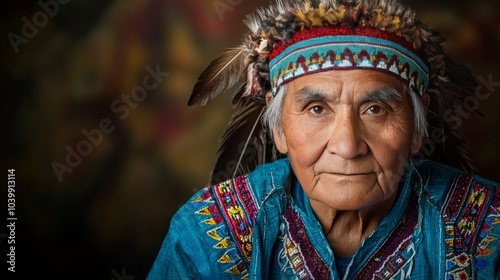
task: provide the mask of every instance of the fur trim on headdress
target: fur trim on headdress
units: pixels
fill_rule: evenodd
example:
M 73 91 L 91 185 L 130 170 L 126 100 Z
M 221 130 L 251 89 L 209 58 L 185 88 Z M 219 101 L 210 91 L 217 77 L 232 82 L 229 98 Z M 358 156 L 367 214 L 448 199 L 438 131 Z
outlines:
M 439 129 L 445 133 L 446 139 L 443 143 L 436 143 L 436 150 L 425 157 L 470 171 L 471 167 L 470 160 L 464 148 L 462 133 L 462 127 L 452 127 L 442 118 L 452 101 L 460 101 L 474 92 L 475 80 L 466 68 L 453 62 L 444 54 L 442 46 L 444 39 L 435 29 L 417 19 L 414 10 L 394 0 L 324 0 L 320 1 L 288 0 L 277 0 L 275 4 L 265 9 L 260 9 L 254 14 L 247 17 L 246 23 L 250 30 L 241 46 L 224 54 L 212 62 L 201 75 L 193 90 L 189 105 L 199 104 L 204 105 L 223 90 L 233 92 L 233 103 L 244 107 L 234 119 L 240 119 L 241 112 L 246 112 L 249 102 L 256 102 L 264 106 L 266 93 L 271 92 L 269 57 L 275 47 L 289 44 L 295 33 L 319 27 L 344 28 L 369 28 L 397 36 L 405 44 L 410 46 L 429 68 L 427 93 L 431 96 L 431 105 L 428 114 L 430 129 Z M 227 145 L 230 138 L 226 131 L 224 138 Z M 253 129 L 250 133 L 257 133 Z M 248 168 L 253 169 L 253 165 Z

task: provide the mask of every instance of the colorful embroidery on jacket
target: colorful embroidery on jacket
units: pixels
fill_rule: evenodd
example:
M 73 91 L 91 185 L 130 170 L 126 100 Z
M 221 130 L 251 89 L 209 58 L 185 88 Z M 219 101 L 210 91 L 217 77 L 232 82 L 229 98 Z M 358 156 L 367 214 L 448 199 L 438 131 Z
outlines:
M 414 197 L 411 201 L 401 220 L 381 246 L 370 258 L 363 267 L 359 270 L 354 279 L 390 279 L 396 275 L 400 274 L 404 274 L 403 268 L 411 262 L 416 253 L 413 241 L 413 234 L 418 224 L 418 220 L 417 199 Z M 286 228 L 282 229 L 283 251 L 280 255 L 283 257 L 293 270 L 294 274 L 299 276 L 299 279 L 330 279 L 330 269 L 311 243 L 304 224 L 296 210 L 289 205 L 286 209 L 283 216 L 286 224 Z
M 413 234 L 418 224 L 418 218 L 417 201 L 416 197 L 413 197 L 410 202 L 408 207 L 400 221 L 395 227 L 380 247 L 369 259 L 358 272 L 353 279 L 392 279 L 396 274 L 406 273 L 402 270 L 405 265 L 412 261 L 415 254 L 415 249 L 413 241 Z
M 305 228 L 306 228 L 304 223 L 294 208 L 290 205 L 288 205 L 283 215 L 287 228 L 283 241 L 286 252 L 286 256 L 292 267 L 295 274 L 299 275 L 300 279 L 330 279 L 330 270 L 309 239 Z
M 490 255 L 495 249 L 487 246 L 496 238 L 490 235 L 491 230 L 494 225 L 500 224 L 500 190 L 492 187 L 474 182 L 472 177 L 468 176 L 459 176 L 453 185 L 444 205 L 443 211 L 443 215 L 445 223 L 445 231 L 447 279 L 473 279 L 475 272 L 475 268 L 484 268 L 491 264 L 487 263 L 483 257 Z M 475 258 L 475 262 L 473 267 L 471 258 Z M 478 248 L 473 252 L 473 248 Z
M 192 201 L 197 210 L 196 214 L 207 216 L 203 222 L 211 228 L 205 232 L 212 239 L 214 243 L 213 247 L 222 251 L 217 262 L 227 266 L 226 273 L 242 276 L 240 279 L 248 279 L 248 265 L 251 260 L 252 240 L 252 227 L 258 210 L 256 206 L 255 199 L 248 187 L 246 177 L 242 176 L 216 185 L 209 189 L 196 199 Z

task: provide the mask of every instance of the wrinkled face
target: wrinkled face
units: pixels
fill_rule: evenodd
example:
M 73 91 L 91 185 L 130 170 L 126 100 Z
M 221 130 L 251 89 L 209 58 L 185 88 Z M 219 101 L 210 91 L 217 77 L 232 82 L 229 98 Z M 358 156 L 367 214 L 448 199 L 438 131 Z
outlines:
M 282 153 L 287 153 L 294 172 L 311 202 L 318 203 L 336 210 L 361 210 L 394 198 L 409 154 L 418 152 L 421 141 L 414 139 L 413 114 L 410 97 L 401 81 L 390 75 L 371 70 L 346 70 L 323 72 L 304 76 L 289 82 L 283 106 L 282 117 L 283 134 L 274 133 L 276 145 Z

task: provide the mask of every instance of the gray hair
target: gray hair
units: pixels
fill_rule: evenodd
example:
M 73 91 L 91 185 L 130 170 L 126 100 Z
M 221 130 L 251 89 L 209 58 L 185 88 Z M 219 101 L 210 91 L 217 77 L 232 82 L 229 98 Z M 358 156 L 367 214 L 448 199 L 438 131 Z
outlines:
M 280 136 L 283 134 L 282 119 L 282 111 L 285 98 L 287 91 L 287 84 L 281 86 L 276 95 L 270 100 L 264 113 L 262 119 L 264 126 L 268 128 L 270 133 L 274 131 Z M 420 137 L 421 140 L 428 136 L 427 127 L 427 122 L 426 111 L 421 97 L 413 90 L 407 88 L 408 91 L 411 98 L 414 117 L 414 132 L 416 137 Z
M 281 86 L 275 96 L 273 96 L 267 105 L 262 117 L 262 121 L 264 125 L 269 131 L 270 135 L 273 136 L 273 131 L 274 131 L 281 136 L 283 135 L 282 118 L 282 110 L 285 98 L 287 91 L 287 84 Z

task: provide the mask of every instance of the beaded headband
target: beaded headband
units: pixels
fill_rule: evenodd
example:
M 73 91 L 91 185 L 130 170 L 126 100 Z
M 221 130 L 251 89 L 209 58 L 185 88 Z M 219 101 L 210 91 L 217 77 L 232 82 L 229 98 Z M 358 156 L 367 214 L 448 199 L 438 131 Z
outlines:
M 298 36 L 292 37 L 292 43 L 285 47 L 275 46 L 269 57 L 270 80 L 273 97 L 278 91 L 281 86 L 296 78 L 309 74 L 332 70 L 369 69 L 388 73 L 396 76 L 408 82 L 408 86 L 422 95 L 428 85 L 428 68 L 418 56 L 403 46 L 387 39 L 394 37 L 372 29 L 360 29 L 356 30 L 344 28 L 322 28 L 301 31 Z
M 432 27 L 418 19 L 411 8 L 395 0 L 276 0 L 274 4 L 247 17 L 246 23 L 250 30 L 245 36 L 241 45 L 224 53 L 210 63 L 200 76 L 187 105 L 205 105 L 220 93 L 225 92 L 233 94 L 233 104 L 237 109 L 221 138 L 212 177 L 212 184 L 250 172 L 259 164 L 276 160 L 275 148 L 270 138 L 269 131 L 261 124 L 261 118 L 266 106 L 266 95 L 270 92 L 275 95 L 281 86 L 294 79 L 308 74 L 339 69 L 369 69 L 384 72 L 402 78 L 413 91 L 420 94 L 427 93 L 430 100 L 427 116 L 428 127 L 442 135 L 431 154 L 427 154 L 423 157 L 471 171 L 471 160 L 464 143 L 464 131 L 461 125 L 449 121 L 456 102 L 474 94 L 477 83 L 468 68 L 451 60 L 443 51 L 444 37 Z
M 267 9 L 259 9 L 256 14 L 248 16 L 246 22 L 251 32 L 245 36 L 242 45 L 225 53 L 213 61 L 201 75 L 193 90 L 193 93 L 188 103 L 204 105 L 222 91 L 234 91 L 233 100 L 235 104 L 248 99 L 265 103 L 265 95 L 269 92 L 276 94 L 278 87 L 294 78 L 307 74 L 336 69 L 373 69 L 395 75 L 408 82 L 409 87 L 421 94 L 426 90 L 438 87 L 440 83 L 446 80 L 445 56 L 441 44 L 445 39 L 431 27 L 417 19 L 414 10 L 394 0 L 325 0 L 319 1 L 297 0 L 279 0 Z

